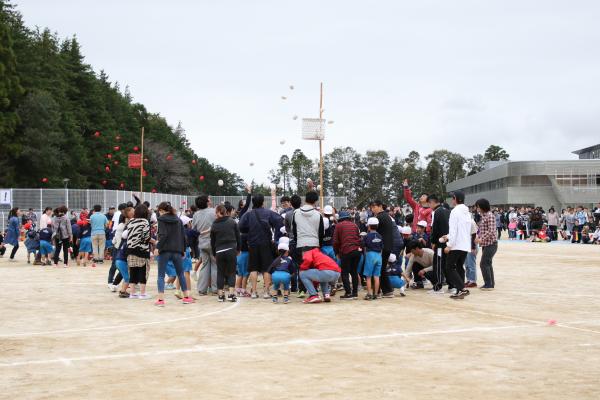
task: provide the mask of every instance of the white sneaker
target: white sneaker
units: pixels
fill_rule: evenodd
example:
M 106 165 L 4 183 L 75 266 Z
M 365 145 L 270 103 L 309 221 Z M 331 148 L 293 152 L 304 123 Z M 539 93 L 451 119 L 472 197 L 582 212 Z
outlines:
M 112 284 L 107 284 L 108 289 L 112 292 L 115 292 L 116 290 L 116 286 Z
M 146 300 L 151 298 L 151 296 L 146 293 L 142 294 L 141 293 L 138 297 L 138 299 L 142 300 Z
M 129 297 L 131 299 L 139 299 L 139 295 L 137 294 L 130 294 Z
M 406 296 L 405 291 L 405 286 L 403 286 L 403 287 L 399 289 L 399 293 L 401 297 L 405 297 Z
M 263 299 L 270 299 L 273 297 L 269 294 L 271 293 L 265 292 L 263 295 Z
M 451 295 L 455 295 L 457 293 L 457 289 L 453 288 L 455 289 L 449 289 L 447 293 Z

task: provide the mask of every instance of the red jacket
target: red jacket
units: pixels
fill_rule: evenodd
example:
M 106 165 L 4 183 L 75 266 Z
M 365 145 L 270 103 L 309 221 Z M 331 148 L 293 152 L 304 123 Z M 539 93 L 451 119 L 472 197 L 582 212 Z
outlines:
M 321 270 L 332 270 L 339 273 L 341 272 L 341 270 L 337 263 L 327 255 L 323 254 L 319 248 L 315 248 L 303 254 L 303 261 L 300 267 L 300 270 L 316 269 Z
M 405 186 L 404 191 L 404 198 L 406 199 L 413 211 L 414 219 L 413 218 L 412 228 L 413 232 L 416 232 L 418 221 L 426 221 L 427 225 L 426 232 L 430 233 L 431 229 L 431 218 L 432 210 L 428 207 L 424 207 L 419 204 L 413 199 L 411 189 Z

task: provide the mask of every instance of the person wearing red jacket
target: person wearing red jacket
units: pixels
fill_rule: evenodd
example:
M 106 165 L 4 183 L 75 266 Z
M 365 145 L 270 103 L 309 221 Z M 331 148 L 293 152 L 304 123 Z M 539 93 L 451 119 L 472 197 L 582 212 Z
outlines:
M 307 303 L 331 302 L 330 291 L 330 286 L 336 283 L 340 276 L 341 270 L 337 263 L 328 256 L 322 253 L 318 247 L 304 253 L 302 264 L 300 266 L 300 278 L 304 284 L 310 296 L 302 302 Z M 319 282 L 323 293 L 323 301 L 318 295 L 313 282 Z
M 430 233 L 431 229 L 431 217 L 432 211 L 428 204 L 428 195 L 425 193 L 420 196 L 418 204 L 413 198 L 412 192 L 408 184 L 408 178 L 403 181 L 404 197 L 412 209 L 414 218 L 413 217 L 412 229 L 415 233 L 417 229 L 417 225 L 419 221 L 427 221 L 426 233 Z

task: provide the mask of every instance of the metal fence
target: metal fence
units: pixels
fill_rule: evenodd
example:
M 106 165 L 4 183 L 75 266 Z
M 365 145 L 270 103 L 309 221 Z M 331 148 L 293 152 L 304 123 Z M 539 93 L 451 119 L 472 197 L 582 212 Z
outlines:
M 7 199 L 0 206 L 0 229 L 5 229 L 9 211 L 11 207 L 17 207 L 23 211 L 28 211 L 31 207 L 38 216 L 38 220 L 43 209 L 47 207 L 55 208 L 64 204 L 70 210 L 80 211 L 83 207 L 89 209 L 97 204 L 101 205 L 105 212 L 111 205 L 117 208 L 118 204 L 134 201 L 133 194 L 138 195 L 142 201 L 148 201 L 152 207 L 163 201 L 169 201 L 172 205 L 184 210 L 194 203 L 196 195 L 184 195 L 144 192 L 140 197 L 139 192 L 130 191 L 79 189 L 5 189 L 0 188 L 0 194 Z M 240 199 L 245 199 L 245 196 L 211 196 L 213 204 L 220 204 L 228 201 L 236 207 Z M 347 197 L 325 196 L 325 204 L 330 204 L 339 209 L 347 205 Z M 268 199 L 265 206 L 270 206 Z

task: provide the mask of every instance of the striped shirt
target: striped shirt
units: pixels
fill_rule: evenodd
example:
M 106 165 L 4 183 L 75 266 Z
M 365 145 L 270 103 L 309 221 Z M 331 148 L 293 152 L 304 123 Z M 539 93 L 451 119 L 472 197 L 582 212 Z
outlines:
M 347 219 L 337 224 L 334 232 L 333 241 L 333 245 L 335 253 L 341 255 L 345 255 L 360 249 L 361 244 L 360 233 L 357 225 Z

